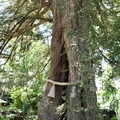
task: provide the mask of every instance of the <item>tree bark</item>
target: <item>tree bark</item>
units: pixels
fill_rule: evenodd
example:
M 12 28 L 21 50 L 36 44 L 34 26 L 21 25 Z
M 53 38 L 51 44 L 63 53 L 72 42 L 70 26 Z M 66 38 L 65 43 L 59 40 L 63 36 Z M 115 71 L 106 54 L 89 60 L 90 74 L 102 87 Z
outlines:
M 60 12 L 57 7 L 57 5 L 59 2 L 60 1 L 53 0 L 53 5 L 52 9 L 53 17 L 53 34 L 51 44 L 51 61 L 50 74 L 49 79 L 54 80 L 52 81 L 63 82 L 67 82 L 68 80 L 68 64 L 67 55 L 65 47 L 65 43 L 63 34 L 64 30 L 62 24 L 61 10 Z M 64 101 L 62 97 L 63 97 L 63 92 L 65 88 L 65 86 L 60 86 L 56 85 L 55 88 L 55 98 L 52 98 L 48 97 L 48 94 L 53 84 L 49 83 L 47 84 L 47 88 L 45 92 L 45 98 L 48 104 L 47 105 L 45 108 L 44 120 L 59 120 L 60 118 L 56 111 L 56 107 L 57 107 L 63 103 Z
M 88 27 L 89 21 L 89 0 L 65 0 L 67 1 L 61 0 L 53 0 L 52 10 L 53 16 L 53 33 L 51 45 L 51 61 L 50 74 L 49 79 L 59 82 L 72 82 L 76 83 L 76 85 L 72 85 L 68 86 L 69 87 L 63 86 L 55 85 L 55 98 L 52 98 L 48 96 L 50 90 L 53 84 L 49 82 L 47 84 L 47 88 L 45 92 L 45 103 L 43 119 L 39 118 L 39 120 L 63 120 L 62 115 L 57 113 L 56 108 L 64 103 L 66 107 L 66 120 L 97 120 L 96 109 L 97 105 L 95 86 L 95 81 L 93 67 L 91 60 L 89 58 L 90 56 L 88 46 L 87 47 L 89 36 L 89 25 Z M 66 98 L 67 99 L 63 100 L 63 93 L 66 88 L 67 90 L 66 95 L 65 93 Z M 71 98 L 72 90 L 74 87 L 74 91 L 73 91 L 75 95 Z

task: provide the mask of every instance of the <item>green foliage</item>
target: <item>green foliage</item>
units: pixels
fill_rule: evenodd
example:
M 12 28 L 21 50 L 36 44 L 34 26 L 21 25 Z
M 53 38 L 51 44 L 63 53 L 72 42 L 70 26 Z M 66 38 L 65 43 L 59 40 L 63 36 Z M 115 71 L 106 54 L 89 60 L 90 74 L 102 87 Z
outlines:
M 27 119 L 31 120 L 35 120 L 36 119 L 37 111 L 37 104 L 39 100 L 40 102 L 41 97 L 43 94 L 43 84 L 45 83 L 44 79 L 48 76 L 49 64 L 49 45 L 41 41 L 34 41 L 33 39 L 32 43 L 27 43 L 29 44 L 25 45 L 25 51 L 20 53 L 19 51 L 20 49 L 19 45 L 17 49 L 16 48 L 16 52 L 15 56 L 11 57 L 11 58 L 8 62 L 3 68 L 5 70 L 5 74 L 4 74 L 6 77 L 5 82 L 3 87 L 7 88 L 6 89 L 6 93 L 4 88 L 0 90 L 4 92 L 3 93 L 2 97 L 6 99 L 4 96 L 7 94 L 13 101 L 12 104 L 10 101 L 10 106 L 8 106 L 8 109 L 17 110 L 22 110 Z
M 100 105 L 102 108 L 106 107 L 114 110 L 118 113 L 120 112 L 119 105 L 119 101 L 120 97 L 119 94 L 119 90 L 120 89 L 116 88 L 115 81 L 113 78 L 114 78 L 112 74 L 112 67 L 109 66 L 103 74 L 102 79 L 101 77 L 102 81 L 102 87 L 101 91 L 99 91 L 98 95 L 98 99 L 100 103 Z
M 104 108 L 104 107 L 108 107 L 112 109 L 115 109 L 118 113 L 119 111 L 119 88 L 116 87 L 116 82 L 119 81 L 120 69 L 120 45 L 120 31 L 119 26 L 120 22 L 120 14 L 119 9 L 120 11 L 120 5 L 118 0 L 114 0 L 108 1 L 110 0 L 104 1 L 104 0 L 100 2 L 93 0 L 95 2 L 91 2 L 90 20 L 90 26 L 89 28 L 90 30 L 89 49 L 90 52 L 92 57 L 91 58 L 94 64 L 95 67 L 96 65 L 96 73 L 100 78 L 98 79 L 102 79 L 102 90 L 97 92 L 101 93 L 98 96 L 98 101 L 100 101 L 100 105 Z M 102 60 L 104 60 L 110 67 L 106 70 L 104 69 L 104 65 L 102 64 Z
M 115 116 L 110 119 L 112 120 L 117 120 L 117 117 Z
M 13 103 L 11 107 L 14 107 L 15 109 L 18 108 L 16 109 L 21 109 L 22 104 L 21 97 L 21 96 L 23 92 L 22 88 L 19 88 L 19 89 L 15 87 L 10 91 L 9 95 L 10 93 L 12 100 L 13 98 Z

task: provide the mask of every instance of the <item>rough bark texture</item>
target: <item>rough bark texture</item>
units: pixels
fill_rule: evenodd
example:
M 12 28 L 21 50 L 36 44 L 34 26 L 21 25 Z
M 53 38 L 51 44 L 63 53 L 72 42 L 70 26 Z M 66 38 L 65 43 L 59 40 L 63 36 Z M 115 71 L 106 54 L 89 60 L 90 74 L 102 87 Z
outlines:
M 54 80 L 52 81 L 63 82 L 67 82 L 68 80 L 68 63 L 67 56 L 65 48 L 65 43 L 63 33 L 64 32 L 62 26 L 62 19 L 60 15 L 61 15 L 61 11 L 59 11 L 57 7 L 58 1 L 53 0 L 53 10 L 52 8 L 53 16 L 53 33 L 51 45 L 51 61 L 50 74 L 49 79 Z M 46 100 L 50 103 L 48 104 L 47 105 L 45 111 L 44 120 L 59 120 L 60 116 L 58 115 L 57 114 L 55 108 L 62 104 L 64 100 L 63 100 L 62 96 L 65 86 L 57 86 L 56 84 L 55 91 L 55 98 L 50 98 L 47 96 L 49 92 L 52 85 L 51 83 L 48 83 L 47 89 L 45 93 Z
M 75 91 L 73 91 L 77 94 L 72 98 L 70 97 L 71 93 L 71 90 L 73 86 L 68 86 L 67 88 L 68 90 L 66 101 L 63 100 L 63 91 L 65 90 L 65 86 L 57 86 L 56 84 L 55 94 L 55 98 L 51 98 L 47 96 L 52 86 L 51 82 L 47 84 L 47 88 L 45 92 L 45 98 L 46 104 L 45 106 L 43 118 L 39 118 L 39 120 L 58 120 L 62 119 L 60 115 L 56 113 L 56 107 L 57 107 L 65 102 L 65 106 L 67 104 L 66 110 L 67 110 L 66 114 L 67 114 L 66 120 L 97 120 L 96 113 L 96 100 L 95 85 L 94 74 L 91 61 L 87 58 L 89 58 L 89 51 L 87 47 L 87 42 L 89 38 L 89 31 L 88 27 L 89 17 L 89 0 L 53 0 L 52 10 L 53 14 L 53 34 L 51 46 L 51 61 L 50 74 L 49 79 L 59 82 L 77 82 L 79 83 L 75 85 Z M 61 2 L 63 6 L 61 8 Z
M 87 42 L 89 38 L 89 25 L 88 27 L 89 19 L 89 0 L 80 0 L 76 1 L 70 0 L 67 3 L 67 9 L 65 13 L 67 20 L 65 22 L 69 24 L 65 24 L 65 32 L 64 34 L 67 45 L 67 49 L 69 49 L 68 53 L 69 69 L 70 72 L 69 77 L 70 75 L 69 81 L 73 81 L 73 82 L 77 81 L 81 84 L 76 85 L 76 94 L 75 98 L 71 98 L 70 101 L 70 109 L 72 109 L 72 111 L 68 112 L 68 120 L 80 120 L 78 119 L 85 120 L 95 120 L 97 119 L 96 114 L 96 98 L 95 87 L 94 74 L 91 62 L 92 61 L 88 58 L 90 57 L 88 48 L 87 47 Z M 70 37 L 66 37 L 68 33 L 71 29 L 73 34 L 68 36 Z M 83 90 L 82 95 L 83 99 L 81 101 L 81 90 Z M 72 12 L 73 16 L 71 18 L 71 14 Z M 84 110 L 80 109 L 83 108 Z

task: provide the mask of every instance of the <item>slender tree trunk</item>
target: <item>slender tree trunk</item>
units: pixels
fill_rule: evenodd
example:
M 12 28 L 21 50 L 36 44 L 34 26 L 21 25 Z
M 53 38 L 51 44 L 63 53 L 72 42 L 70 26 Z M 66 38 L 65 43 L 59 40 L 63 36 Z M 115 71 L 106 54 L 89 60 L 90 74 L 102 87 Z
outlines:
M 48 95 L 53 85 L 52 83 L 48 82 L 47 84 L 47 88 L 45 92 L 45 101 L 46 101 L 44 109 L 44 113 L 43 118 L 39 118 L 39 120 L 63 120 L 61 114 L 57 114 L 56 108 L 64 103 L 66 107 L 66 120 L 97 120 L 96 109 L 96 99 L 95 82 L 94 73 L 91 61 L 89 58 L 90 57 L 89 52 L 89 50 L 87 46 L 89 37 L 89 25 L 88 27 L 89 21 L 89 0 L 53 0 L 52 8 L 53 16 L 53 33 L 51 47 L 51 61 L 50 74 L 49 79 L 59 82 L 72 82 L 76 83 L 75 85 L 71 85 L 66 88 L 65 86 L 56 85 L 55 88 L 55 98 L 49 97 Z M 63 90 L 67 89 L 66 95 L 66 99 L 64 101 L 63 98 Z M 70 95 L 74 92 L 74 96 Z
M 53 16 L 53 33 L 51 45 L 51 61 L 50 74 L 49 79 L 54 80 L 52 81 L 63 82 L 67 82 L 68 80 L 68 64 L 67 55 L 65 47 L 65 43 L 63 34 L 64 30 L 62 25 L 62 21 L 61 10 L 60 12 L 57 4 L 60 2 L 57 0 L 53 0 L 53 6 L 52 10 Z M 52 98 L 48 97 L 48 93 L 49 93 L 51 88 L 53 84 L 49 83 L 47 84 L 47 88 L 45 92 L 45 98 L 48 103 L 45 109 L 44 120 L 59 120 L 60 116 L 58 115 L 56 111 L 56 107 L 57 107 L 62 104 L 64 100 L 63 99 L 63 92 L 65 88 L 65 86 L 60 86 L 56 85 L 55 88 L 55 98 Z

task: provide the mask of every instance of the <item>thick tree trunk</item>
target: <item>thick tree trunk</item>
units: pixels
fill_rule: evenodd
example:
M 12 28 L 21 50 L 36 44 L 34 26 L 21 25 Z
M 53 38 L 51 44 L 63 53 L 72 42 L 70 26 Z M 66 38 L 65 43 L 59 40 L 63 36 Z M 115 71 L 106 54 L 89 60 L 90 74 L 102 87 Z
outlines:
M 53 85 L 52 83 L 48 82 L 47 84 L 47 88 L 45 92 L 45 104 L 43 118 L 39 118 L 39 120 L 62 120 L 62 116 L 61 115 L 57 113 L 56 108 L 60 105 L 64 103 L 66 107 L 66 120 L 97 120 L 96 113 L 96 98 L 95 85 L 94 74 L 91 61 L 89 58 L 89 50 L 87 47 L 87 42 L 89 38 L 89 29 L 88 25 L 89 21 L 89 0 L 65 0 L 67 1 L 61 0 L 53 0 L 52 10 L 53 14 L 53 34 L 51 46 L 51 61 L 50 74 L 49 79 L 59 82 L 73 82 L 77 84 L 73 85 L 75 86 L 71 85 L 66 88 L 67 87 L 65 86 L 55 85 L 55 98 L 49 97 L 48 95 Z M 63 91 L 67 88 L 66 98 L 67 99 L 63 100 Z M 70 97 L 73 92 L 74 96 Z M 73 87 L 75 89 L 72 91 Z
M 69 81 L 74 82 L 78 82 L 78 83 L 75 87 L 74 93 L 75 91 L 76 95 L 74 98 L 70 98 L 69 104 L 70 106 L 69 105 L 70 112 L 68 109 L 68 120 L 97 120 L 97 114 L 96 110 L 97 106 L 96 101 L 97 103 L 96 95 L 96 91 L 94 73 L 91 60 L 89 59 L 90 57 L 88 45 L 89 33 L 89 0 L 80 0 L 76 1 L 70 0 L 66 3 L 67 8 L 66 6 L 67 10 L 65 12 L 65 21 L 64 25 L 65 27 L 64 38 L 66 42 L 67 46 L 67 53 L 69 64 Z M 72 12 L 72 17 L 71 15 Z M 69 37 L 68 35 L 69 32 Z M 82 93 L 82 97 L 81 95 Z

